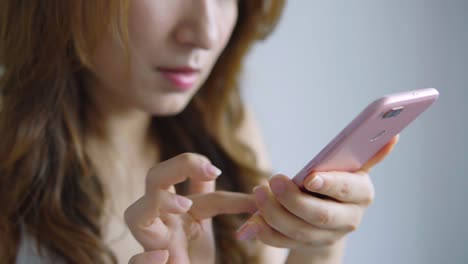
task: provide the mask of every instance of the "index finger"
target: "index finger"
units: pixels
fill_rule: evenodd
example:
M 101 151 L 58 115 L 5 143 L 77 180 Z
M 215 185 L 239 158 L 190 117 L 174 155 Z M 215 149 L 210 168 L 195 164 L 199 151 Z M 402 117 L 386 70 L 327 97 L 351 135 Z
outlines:
M 201 155 L 193 153 L 184 153 L 161 163 L 155 167 L 151 168 L 146 178 L 146 193 L 161 189 L 167 189 L 171 186 L 184 181 L 189 178 L 201 181 L 210 181 L 216 179 L 222 172 L 211 163 L 207 158 Z
M 194 195 L 189 197 L 193 201 L 193 205 L 189 212 L 196 220 L 201 220 L 214 217 L 214 216 L 222 214 L 231 214 L 250 213 L 254 213 L 257 209 L 254 197 L 250 194 L 239 193 L 223 191 L 210 192 L 212 193 Z
M 124 214 L 125 219 L 131 230 L 137 228 L 153 223 L 159 216 L 162 208 L 169 208 L 172 213 L 176 211 L 182 213 L 189 209 L 191 205 L 191 201 L 186 198 L 169 192 L 168 188 L 189 178 L 201 181 L 212 181 L 220 174 L 220 170 L 213 166 L 208 159 L 201 155 L 190 153 L 180 155 L 161 163 L 151 169 L 146 179 L 146 190 L 144 196 L 128 207 Z M 163 229 L 162 224 L 159 224 L 161 230 Z
M 360 171 L 362 171 L 366 173 L 368 173 L 372 167 L 381 162 L 393 149 L 396 144 L 399 140 L 399 135 L 397 135 L 394 137 L 383 147 L 364 165 L 361 167 Z

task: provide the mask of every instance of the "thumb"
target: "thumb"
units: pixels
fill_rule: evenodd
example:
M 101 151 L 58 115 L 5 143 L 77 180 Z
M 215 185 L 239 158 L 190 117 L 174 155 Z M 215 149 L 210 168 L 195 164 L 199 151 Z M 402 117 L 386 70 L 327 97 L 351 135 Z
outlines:
M 214 216 L 222 214 L 230 214 L 253 213 L 257 211 L 255 199 L 252 194 L 248 194 L 222 191 L 216 191 L 203 194 L 197 194 L 188 197 L 194 202 L 189 212 L 194 219 L 201 220 L 214 217 Z

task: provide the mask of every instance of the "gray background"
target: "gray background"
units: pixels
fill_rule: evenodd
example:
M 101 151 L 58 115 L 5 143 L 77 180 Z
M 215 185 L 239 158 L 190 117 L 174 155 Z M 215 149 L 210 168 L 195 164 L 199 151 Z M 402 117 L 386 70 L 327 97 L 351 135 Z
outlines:
M 317 1 L 289 0 L 279 29 L 268 41 L 257 46 L 249 58 L 244 79 L 244 96 L 256 115 L 263 132 L 276 172 L 292 175 L 310 159 L 368 103 L 385 94 L 426 87 L 437 87 L 441 94 L 439 101 L 403 132 L 399 143 L 391 156 L 373 170 L 372 176 L 376 189 L 376 200 L 368 210 L 360 228 L 349 237 L 344 263 L 468 263 L 467 199 L 468 179 L 468 144 L 466 139 L 468 124 L 468 0 L 391 0 Z

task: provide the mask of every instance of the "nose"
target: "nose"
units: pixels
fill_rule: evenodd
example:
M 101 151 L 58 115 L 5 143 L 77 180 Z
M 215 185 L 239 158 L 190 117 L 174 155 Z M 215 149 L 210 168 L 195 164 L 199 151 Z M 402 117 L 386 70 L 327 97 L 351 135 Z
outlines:
M 208 50 L 214 46 L 219 37 L 219 31 L 217 21 L 216 4 L 211 0 L 192 0 L 191 3 L 186 6 L 186 13 L 184 17 L 178 25 L 175 31 L 175 35 L 176 41 L 180 44 Z

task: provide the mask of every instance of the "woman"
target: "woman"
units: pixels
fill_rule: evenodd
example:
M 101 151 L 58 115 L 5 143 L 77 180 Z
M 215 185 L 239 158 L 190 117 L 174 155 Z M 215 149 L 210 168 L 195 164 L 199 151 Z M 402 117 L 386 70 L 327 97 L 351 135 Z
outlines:
M 284 0 L 256 1 L 238 0 L 105 1 L 63 0 L 31 1 L 3 0 L 0 4 L 0 62 L 4 67 L 1 83 L 0 133 L 3 139 L 0 148 L 0 197 L 2 212 L 0 219 L 1 244 L 0 258 L 6 262 L 71 263 L 154 263 L 336 263 L 341 257 L 344 236 L 357 227 L 365 209 L 372 201 L 373 187 L 366 172 L 390 152 L 396 140 L 390 143 L 357 173 L 334 172 L 309 175 L 305 182 L 308 189 L 333 199 L 321 199 L 300 192 L 286 176 L 276 175 L 267 182 L 268 162 L 255 123 L 240 99 L 238 81 L 243 59 L 255 40 L 265 38 L 279 19 Z M 287 261 L 273 255 L 274 247 L 288 249 Z M 248 195 L 255 186 L 254 195 Z

